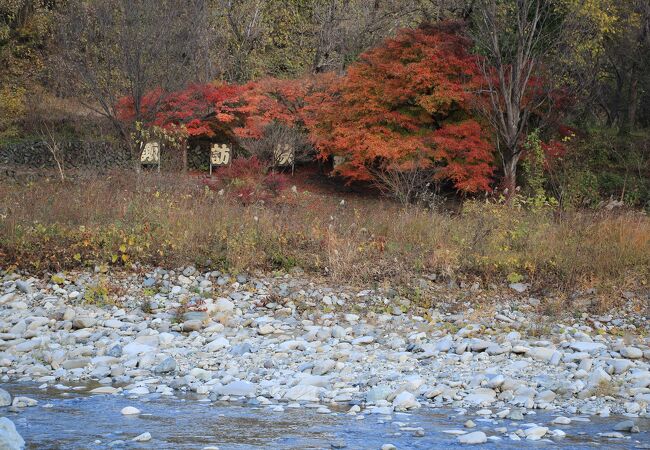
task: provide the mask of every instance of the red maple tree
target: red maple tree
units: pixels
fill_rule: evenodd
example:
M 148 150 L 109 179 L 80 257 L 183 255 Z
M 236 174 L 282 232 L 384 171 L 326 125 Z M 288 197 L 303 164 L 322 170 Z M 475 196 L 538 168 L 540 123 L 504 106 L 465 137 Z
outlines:
M 153 91 L 144 96 L 140 116 L 146 126 L 158 126 L 164 128 L 182 126 L 186 128 L 189 136 L 204 136 L 211 137 L 221 133 L 239 138 L 258 138 L 262 136 L 265 126 L 274 121 L 293 124 L 299 121 L 307 84 L 300 80 L 284 80 L 268 78 L 241 85 L 220 83 L 194 84 L 176 92 Z M 125 121 L 137 121 L 133 101 L 128 97 L 121 100 L 118 106 L 120 120 Z
M 207 84 L 193 84 L 182 90 L 174 92 L 163 92 L 159 90 L 155 90 L 145 95 L 140 110 L 140 117 L 145 126 L 158 126 L 164 128 L 184 126 L 189 136 L 213 136 L 221 132 L 229 132 L 237 128 L 244 127 L 248 118 L 247 107 L 243 97 L 248 87 L 237 85 L 230 85 L 223 83 L 209 83 Z M 126 121 L 133 121 L 137 120 L 132 99 L 128 98 L 121 99 L 118 109 L 120 119 Z
M 467 192 L 489 191 L 492 171 L 493 150 L 480 123 L 474 117 L 470 100 L 475 96 L 474 92 L 481 84 L 481 76 L 474 56 L 469 53 L 470 42 L 461 34 L 461 24 L 454 22 L 404 30 L 382 45 L 363 54 L 358 62 L 352 65 L 345 76 L 320 80 L 320 88 L 311 93 L 302 114 L 313 141 L 323 158 L 334 156 L 343 157 L 345 162 L 335 169 L 341 176 L 356 180 L 372 180 L 374 170 L 409 170 L 416 168 L 432 170 L 436 179 L 452 181 L 456 189 Z

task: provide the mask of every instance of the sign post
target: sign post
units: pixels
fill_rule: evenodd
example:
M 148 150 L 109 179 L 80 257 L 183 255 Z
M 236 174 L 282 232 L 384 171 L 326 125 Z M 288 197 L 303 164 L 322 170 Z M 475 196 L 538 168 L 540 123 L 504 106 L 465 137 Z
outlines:
M 215 167 L 226 166 L 230 164 L 231 160 L 231 151 L 230 147 L 226 144 L 213 144 L 210 150 L 210 167 L 209 172 L 212 176 L 213 165 Z
M 295 167 L 295 149 L 289 144 L 278 144 L 274 151 L 274 165 L 277 167 L 291 167 L 293 176 Z
M 159 173 L 161 165 L 160 150 L 160 143 L 156 141 L 152 141 L 146 143 L 143 150 L 141 154 L 140 162 L 142 166 L 152 165 L 156 165 Z

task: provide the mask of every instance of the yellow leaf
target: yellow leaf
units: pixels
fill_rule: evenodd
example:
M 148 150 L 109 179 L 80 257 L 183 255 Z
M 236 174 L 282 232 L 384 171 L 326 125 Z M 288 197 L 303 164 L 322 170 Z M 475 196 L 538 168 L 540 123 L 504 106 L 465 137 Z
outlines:
M 120 245 L 119 249 L 122 253 L 126 252 L 127 248 L 125 244 L 121 244 L 123 245 Z

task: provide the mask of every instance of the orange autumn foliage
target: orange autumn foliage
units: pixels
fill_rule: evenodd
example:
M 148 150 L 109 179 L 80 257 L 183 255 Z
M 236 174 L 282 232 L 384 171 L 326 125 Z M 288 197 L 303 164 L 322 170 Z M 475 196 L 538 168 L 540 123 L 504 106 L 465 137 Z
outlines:
M 190 136 L 203 136 L 212 137 L 220 134 L 231 135 L 238 138 L 249 137 L 260 137 L 264 127 L 272 120 L 281 116 L 275 101 L 264 94 L 255 82 L 244 85 L 231 85 L 223 83 L 209 83 L 207 84 L 193 84 L 182 90 L 173 92 L 152 91 L 143 97 L 139 117 L 145 125 L 166 128 L 184 126 Z M 124 121 L 131 122 L 137 120 L 133 99 L 126 97 L 118 105 L 118 117 Z
M 432 172 L 434 179 L 449 181 L 460 191 L 471 193 L 489 191 L 493 166 L 493 148 L 481 123 L 475 118 L 472 107 L 480 97 L 476 94 L 483 81 L 474 56 L 469 53 L 470 42 L 463 36 L 460 23 L 449 22 L 401 31 L 395 38 L 363 54 L 344 76 L 328 73 L 296 80 L 267 78 L 241 85 L 217 83 L 190 86 L 181 91 L 168 93 L 153 91 L 144 97 L 139 115 L 146 124 L 165 128 L 183 125 L 191 136 L 207 136 L 226 135 L 233 139 L 262 137 L 268 124 L 276 122 L 304 129 L 321 157 L 342 156 L 346 161 L 336 169 L 339 174 L 351 180 L 373 180 L 375 170 L 406 170 L 423 169 Z M 121 119 L 133 121 L 136 116 L 132 101 L 124 98 L 120 105 Z
M 437 25 L 429 25 L 401 31 L 398 36 L 363 54 L 358 62 L 350 67 L 347 75 L 328 79 L 325 88 L 310 95 L 303 116 L 313 141 L 323 158 L 334 156 L 345 157 L 345 163 L 337 167 L 338 174 L 353 180 L 373 180 L 373 170 L 407 170 L 418 168 L 433 170 L 435 179 L 452 181 L 456 189 L 467 192 L 489 191 L 492 173 L 493 149 L 482 126 L 474 117 L 471 105 L 475 92 L 481 84 L 481 77 L 474 56 L 469 53 L 470 42 L 462 36 L 460 23 L 448 22 Z

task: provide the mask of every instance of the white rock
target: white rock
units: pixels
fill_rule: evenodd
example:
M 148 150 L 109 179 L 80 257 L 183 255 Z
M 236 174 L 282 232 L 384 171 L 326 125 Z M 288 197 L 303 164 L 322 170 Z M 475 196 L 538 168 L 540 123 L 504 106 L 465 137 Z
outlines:
M 454 342 L 452 336 L 450 335 L 446 335 L 446 336 L 436 342 L 434 348 L 436 351 L 443 352 L 448 352 L 451 348 L 452 347 Z
M 145 432 L 141 434 L 132 439 L 133 441 L 140 442 L 146 442 L 151 440 L 152 438 L 151 434 L 149 432 Z
M 594 370 L 591 374 L 589 378 L 589 383 L 591 387 L 596 387 L 602 383 L 605 383 L 611 381 L 611 376 L 600 367 Z
M 118 329 L 123 327 L 124 325 L 125 327 L 125 323 L 119 320 L 115 319 L 110 319 L 105 321 L 103 325 L 108 328 Z
M 26 445 L 24 440 L 17 431 L 15 426 L 13 422 L 9 419 L 5 417 L 0 417 L 0 449 L 7 450 L 20 450 Z
M 265 324 L 258 328 L 258 334 L 263 335 L 267 335 L 272 333 L 276 330 L 275 329 L 272 325 L 268 324 Z
M 284 395 L 285 399 L 293 401 L 299 401 L 318 402 L 320 399 L 319 395 L 320 393 L 320 388 L 316 386 L 306 385 L 296 385 L 288 390 Z
M 527 440 L 538 440 L 542 438 L 548 431 L 548 427 L 534 426 L 529 428 L 524 431 L 524 435 L 525 435 Z
M 395 411 L 405 411 L 411 409 L 420 408 L 420 403 L 416 399 L 415 395 L 407 391 L 404 391 L 397 395 L 393 401 L 393 406 Z
M 355 338 L 352 342 L 353 345 L 363 345 L 372 343 L 375 340 L 373 336 L 360 336 L 362 337 Z
M 230 313 L 234 310 L 235 304 L 231 301 L 225 298 L 219 298 L 214 304 L 214 308 L 216 312 Z
M 524 292 L 528 289 L 529 285 L 524 283 L 512 283 L 508 286 L 512 289 L 519 293 L 523 293 Z
M 476 405 L 488 405 L 492 403 L 496 400 L 496 393 L 494 390 L 487 388 L 477 388 L 464 398 L 464 401 Z
M 132 342 L 124 346 L 122 350 L 124 354 L 131 357 L 155 351 L 155 348 L 151 346 L 134 342 Z
M 393 407 L 391 406 L 380 406 L 382 407 L 376 406 L 374 406 L 369 409 L 370 414 L 385 415 L 391 415 L 393 412 Z
M 224 348 L 229 347 L 230 344 L 228 339 L 222 336 L 219 336 L 210 342 L 205 346 L 205 350 L 209 352 L 214 352 Z
M 554 424 L 567 425 L 571 423 L 571 419 L 563 416 L 559 416 L 552 420 L 554 421 L 550 422 Z
M 336 361 L 329 359 L 325 359 L 327 360 L 317 361 L 312 369 L 312 375 L 324 375 L 326 374 L 336 367 Z
M 603 343 L 587 342 L 574 342 L 570 344 L 571 348 L 579 352 L 585 352 L 591 354 L 595 353 L 602 349 L 605 349 L 606 347 Z
M 1 388 L 0 389 L 0 407 L 8 406 L 12 404 L 12 398 L 10 393 L 5 390 Z
M 636 364 L 628 359 L 614 359 L 609 361 L 609 365 L 614 368 L 614 374 L 621 374 L 626 372 Z
M 204 381 L 208 381 L 212 379 L 212 372 L 201 368 L 194 368 L 190 370 L 190 375 L 198 380 Z
M 306 385 L 320 387 L 324 387 L 330 384 L 330 378 L 326 376 L 306 375 L 302 375 L 299 379 L 298 385 Z
M 27 397 L 21 396 L 17 396 L 19 397 L 14 397 L 12 402 L 12 406 L 22 408 L 29 407 L 33 407 L 38 405 L 38 401 L 34 399 Z
M 250 382 L 242 380 L 236 380 L 224 386 L 214 388 L 213 391 L 214 392 L 221 395 L 238 396 L 251 396 L 255 394 L 257 387 L 256 385 Z
M 392 391 L 390 387 L 385 385 L 380 385 L 374 387 L 366 392 L 366 402 L 371 403 L 376 403 L 381 400 L 385 400 L 388 398 Z
M 618 432 L 607 432 L 605 433 L 599 433 L 600 436 L 608 438 L 618 439 L 622 439 L 625 437 L 622 433 Z
M 620 352 L 621 356 L 622 356 L 629 359 L 639 359 L 643 357 L 643 353 L 641 349 L 635 347 L 627 346 L 629 347 L 624 347 Z
M 148 388 L 144 386 L 139 386 L 137 387 L 129 390 L 127 394 L 134 395 L 148 395 L 150 392 Z
M 137 415 L 141 413 L 141 411 L 137 408 L 129 406 L 122 408 L 121 413 L 123 415 Z
M 534 359 L 542 361 L 550 361 L 554 354 L 556 350 L 554 348 L 542 347 L 534 347 L 527 350 L 527 354 Z
M 458 442 L 462 444 L 467 444 L 471 445 L 480 444 L 487 442 L 487 438 L 486 434 L 480 431 L 465 434 L 457 437 Z
M 42 345 L 42 340 L 39 338 L 35 338 L 23 342 L 18 344 L 13 347 L 14 352 L 30 352 L 38 347 Z
M 556 397 L 556 393 L 550 390 L 546 390 L 546 391 L 539 392 L 536 397 L 537 404 L 538 403 L 551 403 Z
M 109 386 L 103 386 L 91 390 L 90 393 L 93 394 L 114 394 L 120 391 L 118 390 L 120 389 Z

